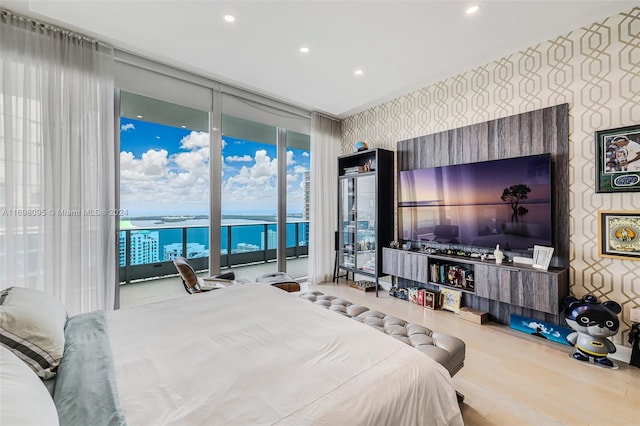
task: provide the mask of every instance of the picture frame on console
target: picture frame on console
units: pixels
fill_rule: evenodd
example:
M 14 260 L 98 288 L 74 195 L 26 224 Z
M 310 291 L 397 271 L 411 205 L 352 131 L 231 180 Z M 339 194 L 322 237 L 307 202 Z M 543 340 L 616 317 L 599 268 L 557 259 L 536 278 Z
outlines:
M 425 290 L 424 291 L 424 307 L 428 309 L 434 310 L 437 306 L 437 302 L 436 293 L 431 291 Z
M 599 256 L 629 260 L 640 260 L 640 211 L 600 210 L 598 213 L 598 236 Z
M 548 269 L 551 261 L 554 250 L 554 247 L 547 247 L 538 245 L 534 245 L 534 249 L 533 256 L 532 265 L 534 268 L 546 270 Z
M 596 176 L 596 193 L 626 192 L 640 192 L 640 124 L 636 125 L 612 129 L 595 131 Z
M 441 295 L 441 299 L 440 304 L 443 310 L 447 310 L 458 314 L 460 310 L 461 302 L 461 298 L 462 292 L 446 288 L 443 288 L 440 293 Z

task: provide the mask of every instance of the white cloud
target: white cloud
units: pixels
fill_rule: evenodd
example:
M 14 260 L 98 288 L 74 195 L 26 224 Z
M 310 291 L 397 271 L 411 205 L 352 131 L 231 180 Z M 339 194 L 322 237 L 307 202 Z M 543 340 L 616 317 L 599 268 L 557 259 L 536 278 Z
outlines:
M 208 173 L 209 148 L 205 148 L 195 151 L 176 153 L 173 158 L 176 165 L 182 170 L 193 173 Z
M 310 153 L 308 151 L 304 151 L 302 154 L 303 157 L 310 157 Z
M 229 177 L 222 189 L 223 209 L 229 210 L 250 209 L 266 210 L 267 209 L 275 209 L 277 196 L 276 188 L 277 166 L 277 160 L 270 158 L 267 154 L 266 150 L 257 150 L 254 157 L 255 164 L 251 166 L 242 166 L 236 175 Z
M 253 158 L 249 155 L 245 155 L 243 156 L 227 156 L 225 160 L 225 161 L 230 162 L 249 162 L 253 161 Z
M 208 144 L 202 144 L 203 138 L 195 131 L 181 141 L 181 146 L 189 146 L 190 150 L 169 156 L 166 150 L 148 150 L 138 159 L 130 152 L 121 152 L 120 157 L 121 181 L 121 204 L 123 209 L 129 209 L 132 213 L 142 208 L 153 211 L 163 212 L 184 212 L 197 211 L 204 212 L 208 211 L 209 183 L 209 151 Z
M 121 131 L 123 131 L 125 132 L 129 130 L 135 130 L 135 127 L 133 123 L 126 123 L 128 124 L 121 125 Z
M 192 132 L 180 141 L 181 152 L 170 155 L 163 149 L 150 149 L 137 158 L 130 152 L 120 152 L 121 186 L 121 204 L 123 209 L 129 209 L 131 213 L 141 209 L 169 214 L 185 214 L 208 211 L 210 189 L 209 184 L 209 135 L 201 132 Z M 265 150 L 257 150 L 254 155 L 221 156 L 222 164 L 221 176 L 230 176 L 223 184 L 222 193 L 223 210 L 246 210 L 275 211 L 277 203 L 277 160 L 270 157 Z M 286 177 L 288 186 L 287 205 L 296 210 L 301 205 L 304 194 L 304 185 L 302 175 L 307 169 L 296 164 L 292 151 L 287 153 L 288 173 Z
M 168 160 L 167 156 L 168 152 L 164 150 L 149 150 L 142 155 L 141 159 L 136 159 L 131 152 L 120 152 L 120 161 L 121 179 L 128 180 L 134 179 L 143 180 L 155 179 L 166 175 Z
M 209 134 L 204 132 L 192 131 L 188 136 L 183 137 L 180 143 L 180 147 L 187 150 L 194 149 L 209 148 L 210 144 Z
M 295 166 L 294 169 L 294 173 L 299 174 L 304 174 L 304 173 L 309 170 L 305 167 L 301 166 Z

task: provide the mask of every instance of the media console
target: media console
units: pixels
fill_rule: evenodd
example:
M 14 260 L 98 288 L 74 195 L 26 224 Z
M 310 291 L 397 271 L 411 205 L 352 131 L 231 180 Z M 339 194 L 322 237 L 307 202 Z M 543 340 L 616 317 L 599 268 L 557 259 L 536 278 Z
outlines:
M 465 256 L 435 254 L 418 251 L 383 248 L 382 273 L 396 277 L 398 287 L 420 287 L 435 290 L 445 287 L 454 288 L 463 292 L 463 305 L 488 312 L 492 320 L 504 324 L 509 324 L 510 313 L 560 325 L 564 323 L 562 312 L 562 299 L 569 294 L 568 269 L 552 267 L 545 271 L 530 266 L 511 263 L 496 264 L 494 260 L 486 260 Z M 449 276 L 451 269 L 456 271 Z

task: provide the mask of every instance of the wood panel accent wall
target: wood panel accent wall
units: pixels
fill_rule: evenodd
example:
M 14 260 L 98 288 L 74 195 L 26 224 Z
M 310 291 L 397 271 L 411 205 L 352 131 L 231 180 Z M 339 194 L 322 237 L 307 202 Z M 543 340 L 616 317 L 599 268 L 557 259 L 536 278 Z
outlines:
M 555 249 L 551 265 L 559 267 L 569 267 L 569 142 L 568 105 L 566 103 L 529 112 L 406 140 L 397 143 L 397 171 L 410 170 L 491 160 L 546 153 L 552 153 L 553 182 L 553 245 Z

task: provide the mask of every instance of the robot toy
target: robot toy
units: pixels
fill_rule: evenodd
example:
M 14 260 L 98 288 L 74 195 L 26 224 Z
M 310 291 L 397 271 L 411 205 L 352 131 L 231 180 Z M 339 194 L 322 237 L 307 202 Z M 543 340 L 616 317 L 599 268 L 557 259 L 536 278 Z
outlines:
M 567 323 L 574 331 L 566 337 L 567 341 L 576 348 L 576 352 L 572 355 L 576 360 L 585 361 L 592 359 L 595 363 L 607 367 L 614 368 L 615 364 L 606 356 L 610 353 L 616 353 L 616 346 L 606 337 L 615 335 L 619 328 L 619 322 L 617 314 L 621 312 L 621 307 L 616 301 L 607 301 L 600 303 L 594 295 L 586 295 L 580 300 L 572 296 L 566 297 L 563 301 L 565 308 L 565 319 Z

